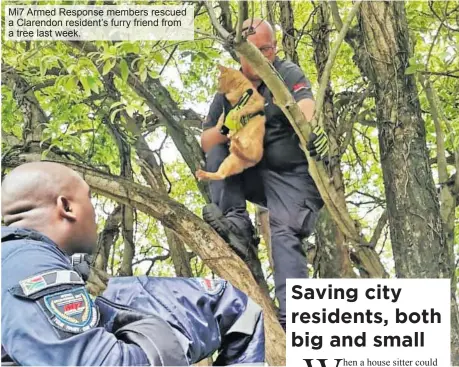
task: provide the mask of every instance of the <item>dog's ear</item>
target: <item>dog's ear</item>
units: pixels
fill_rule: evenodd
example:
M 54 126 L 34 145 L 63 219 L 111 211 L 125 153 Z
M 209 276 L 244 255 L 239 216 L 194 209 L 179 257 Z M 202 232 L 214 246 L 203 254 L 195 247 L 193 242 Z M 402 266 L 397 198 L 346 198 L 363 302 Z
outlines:
M 223 72 L 227 70 L 227 68 L 222 65 L 218 64 L 217 66 L 220 71 Z

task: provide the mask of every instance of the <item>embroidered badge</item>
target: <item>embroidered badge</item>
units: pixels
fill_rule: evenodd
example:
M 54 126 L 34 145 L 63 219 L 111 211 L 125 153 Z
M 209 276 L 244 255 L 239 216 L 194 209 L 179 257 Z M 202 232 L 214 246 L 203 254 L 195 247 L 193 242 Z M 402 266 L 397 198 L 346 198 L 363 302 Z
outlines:
M 98 310 L 94 305 L 84 287 L 80 287 L 50 295 L 44 297 L 44 303 L 51 316 L 50 321 L 59 329 L 72 333 L 81 333 L 90 329 L 96 326 L 99 320 L 99 314 Z
M 47 284 L 44 279 L 43 276 L 39 275 L 40 276 L 36 276 L 20 281 L 20 285 L 25 295 L 29 295 L 37 292 L 45 288 Z
M 225 283 L 223 280 L 208 279 L 204 279 L 200 278 L 198 280 L 200 284 L 208 294 L 213 295 L 217 295 L 221 293 L 223 291 Z

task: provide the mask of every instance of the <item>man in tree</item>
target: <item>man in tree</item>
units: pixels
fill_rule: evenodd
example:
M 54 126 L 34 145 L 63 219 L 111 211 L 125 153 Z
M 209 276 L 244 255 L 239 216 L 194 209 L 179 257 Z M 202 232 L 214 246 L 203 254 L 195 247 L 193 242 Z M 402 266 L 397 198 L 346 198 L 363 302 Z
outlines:
M 241 68 L 244 75 L 249 79 L 265 99 L 266 132 L 264 143 L 264 157 L 258 165 L 245 171 L 241 174 L 210 183 L 212 202 L 203 209 L 203 217 L 233 248 L 250 265 L 250 259 L 256 256 L 256 241 L 252 225 L 246 209 L 246 199 L 269 209 L 276 292 L 280 307 L 278 318 L 285 329 L 286 295 L 286 278 L 307 278 L 307 261 L 305 252 L 302 246 L 302 238 L 310 235 L 314 227 L 318 211 L 324 204 L 309 173 L 306 157 L 300 147 L 298 139 L 288 120 L 279 107 L 274 104 L 272 95 L 255 70 L 241 56 Z M 249 42 L 253 43 L 272 64 L 284 81 L 307 119 L 312 120 L 314 103 L 310 84 L 299 67 L 292 62 L 282 61 L 276 57 L 276 42 L 274 32 L 270 24 L 259 19 L 250 19 L 245 21 L 243 26 Z M 227 136 L 221 134 L 217 122 L 222 113 L 230 108 L 222 94 L 217 94 L 212 102 L 208 116 L 203 125 L 203 132 L 201 138 L 202 146 L 207 158 L 206 171 L 215 172 L 229 153 Z M 324 153 L 328 149 L 326 137 L 323 133 L 313 137 L 308 145 L 312 155 L 317 154 L 319 158 L 325 158 Z
M 103 296 L 93 300 L 86 291 L 83 280 L 71 265 L 70 255 L 82 252 L 91 253 L 97 242 L 96 221 L 89 186 L 76 172 L 59 164 L 47 162 L 23 164 L 7 175 L 2 184 L 2 216 L 7 227 L 2 227 L 2 362 L 12 362 L 21 365 L 176 365 L 190 365 L 219 350 L 217 365 L 264 362 L 264 335 L 262 310 L 244 294 L 223 280 L 214 280 L 179 278 L 129 277 L 111 279 Z

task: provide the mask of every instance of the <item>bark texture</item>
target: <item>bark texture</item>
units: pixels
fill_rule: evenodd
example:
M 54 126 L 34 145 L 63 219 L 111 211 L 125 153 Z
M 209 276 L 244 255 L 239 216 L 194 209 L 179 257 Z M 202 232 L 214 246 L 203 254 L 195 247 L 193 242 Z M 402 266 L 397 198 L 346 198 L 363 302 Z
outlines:
M 317 264 L 316 272 L 318 272 L 320 278 L 356 278 L 357 276 L 353 269 L 349 253 L 349 249 L 345 242 L 342 234 L 337 227 L 327 210 L 324 207 L 320 212 L 316 226 L 317 244 L 318 250 L 314 263 Z
M 99 234 L 97 247 L 95 251 L 96 255 L 93 266 L 97 269 L 107 272 L 108 261 L 111 249 L 116 241 L 119 235 L 119 227 L 122 219 L 121 212 L 121 207 L 117 206 L 111 214 L 107 218 L 103 230 Z
M 421 117 L 421 111 L 415 79 L 413 75 L 404 75 L 413 51 L 410 42 L 404 2 L 364 2 L 361 7 L 360 24 L 365 49 L 368 53 L 366 76 L 374 83 L 376 92 L 376 111 L 378 123 L 380 151 L 386 196 L 391 238 L 397 276 L 403 278 L 453 278 L 453 271 L 451 255 L 443 230 L 438 199 L 429 162 L 424 122 Z M 459 362 L 459 326 L 453 322 L 458 320 L 455 296 L 452 291 L 452 316 L 451 347 L 453 364 Z
M 294 14 L 291 1 L 279 1 L 280 15 L 280 21 L 282 29 L 282 44 L 286 59 L 298 65 L 299 63 L 299 59 L 298 54 L 296 50 L 296 42 L 294 22 Z
M 318 250 L 319 258 L 315 260 L 319 267 L 319 275 L 326 278 L 341 277 L 356 277 L 350 258 L 350 251 L 349 246 L 353 245 L 354 250 L 352 256 L 361 272 L 365 277 L 386 277 L 387 275 L 379 259 L 378 255 L 374 250 L 359 243 L 352 243 L 343 233 L 333 220 L 328 209 L 324 208 L 321 213 L 316 227 L 319 245 Z M 341 156 L 339 152 L 342 148 L 340 143 L 341 127 L 338 123 L 338 118 L 334 104 L 334 93 L 328 80 L 324 90 L 322 111 L 323 115 L 323 125 L 329 139 L 330 157 L 329 172 L 330 180 L 340 200 L 344 201 L 345 186 L 341 169 Z M 314 40 L 314 61 L 317 67 L 319 82 L 323 79 L 330 53 L 330 46 L 329 35 L 331 31 L 330 23 L 330 9 L 327 2 L 323 2 L 318 5 L 313 25 L 312 36 Z
M 49 121 L 45 113 L 39 104 L 34 92 L 34 90 L 28 82 L 12 67 L 6 64 L 2 63 L 2 83 L 8 86 L 13 91 L 13 96 L 22 112 L 24 120 L 23 129 L 23 137 L 22 144 L 28 149 L 35 152 L 40 150 L 39 145 L 42 139 L 42 134 L 45 124 Z

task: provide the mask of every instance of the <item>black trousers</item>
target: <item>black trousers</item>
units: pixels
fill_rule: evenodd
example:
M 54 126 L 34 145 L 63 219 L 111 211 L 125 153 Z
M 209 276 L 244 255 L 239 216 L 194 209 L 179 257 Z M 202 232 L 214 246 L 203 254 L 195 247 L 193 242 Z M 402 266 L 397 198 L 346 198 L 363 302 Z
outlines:
M 272 252 L 274 264 L 275 292 L 280 304 L 279 319 L 284 328 L 286 320 L 286 278 L 307 278 L 308 273 L 306 256 L 301 240 L 310 235 L 314 228 L 318 210 L 323 206 L 323 202 L 309 173 L 307 164 L 299 165 L 289 169 L 281 171 L 269 169 L 265 164 L 261 163 L 239 174 L 220 181 L 211 181 L 210 186 L 212 202 L 217 204 L 227 218 L 241 229 L 249 229 L 251 225 L 250 219 L 246 209 L 246 200 L 268 208 L 269 213 L 271 232 Z M 228 156 L 229 152 L 227 144 L 221 144 L 213 147 L 207 154 L 207 170 L 215 173 L 224 159 Z

